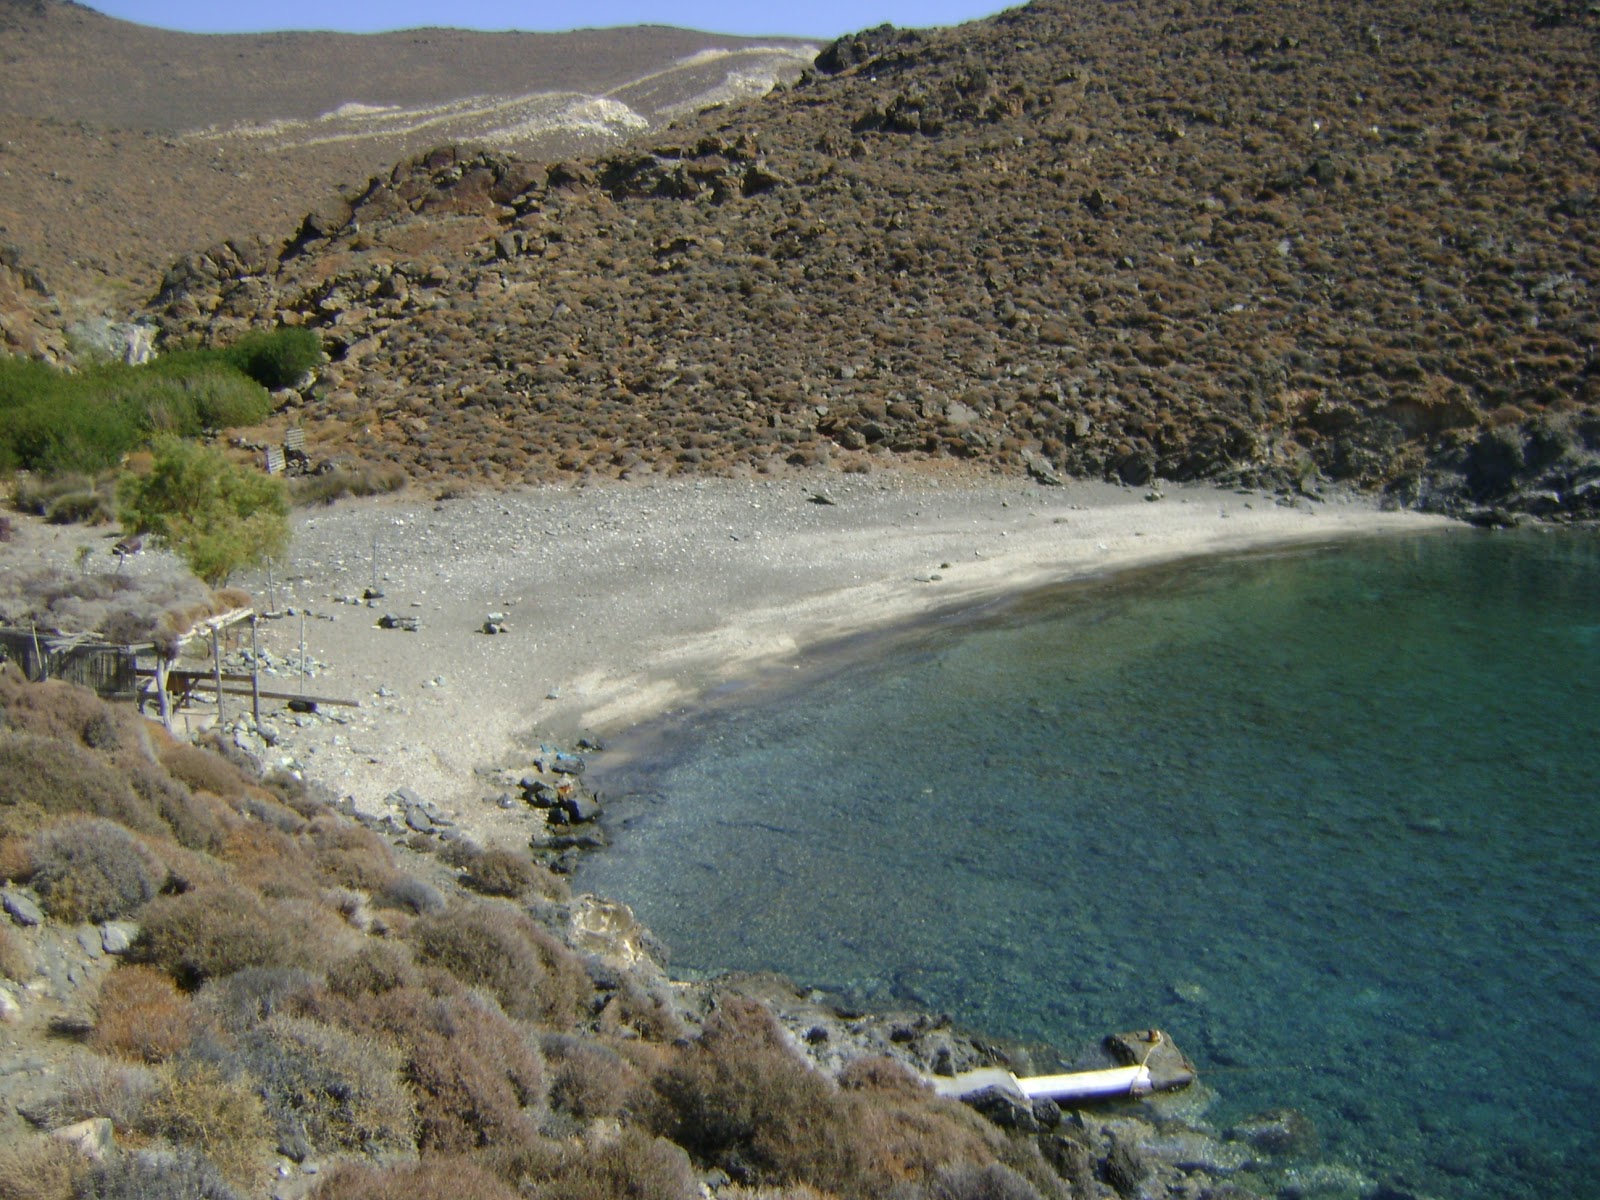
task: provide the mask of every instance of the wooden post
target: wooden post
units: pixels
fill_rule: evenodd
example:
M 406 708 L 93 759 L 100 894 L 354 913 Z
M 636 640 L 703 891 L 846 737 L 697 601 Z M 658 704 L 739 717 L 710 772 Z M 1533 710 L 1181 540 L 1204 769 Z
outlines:
M 253 612 L 250 619 L 252 636 L 252 715 L 255 723 L 259 728 L 260 720 L 260 656 L 258 631 L 259 615 Z
M 211 645 L 213 653 L 214 682 L 216 691 L 217 721 L 220 729 L 224 721 L 223 693 L 220 663 L 220 643 L 217 629 L 214 624 L 211 628 Z
M 299 692 L 304 696 L 306 673 L 305 617 L 303 607 L 300 614 L 299 668 Z
M 171 661 L 164 653 L 158 652 L 157 657 L 156 677 L 158 686 L 159 706 L 162 722 L 168 732 L 172 732 L 172 715 L 168 690 Z

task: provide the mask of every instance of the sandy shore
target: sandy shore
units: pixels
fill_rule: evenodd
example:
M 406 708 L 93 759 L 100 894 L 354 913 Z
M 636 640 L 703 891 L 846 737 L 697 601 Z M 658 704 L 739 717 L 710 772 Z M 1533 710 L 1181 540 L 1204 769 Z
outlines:
M 799 477 L 782 480 L 681 480 L 479 495 L 441 502 L 412 499 L 352 502 L 299 516 L 287 572 L 240 581 L 295 615 L 263 624 L 264 645 L 277 656 L 296 655 L 301 631 L 316 671 L 307 693 L 360 702 L 297 726 L 275 717 L 283 737 L 274 752 L 372 813 L 396 787 L 407 785 L 471 827 L 493 837 L 492 786 L 474 769 L 515 763 L 531 746 L 591 733 L 609 736 L 750 673 L 783 666 L 807 647 L 1013 591 L 1185 556 L 1442 525 L 1441 519 L 1384 511 L 1347 496 L 1286 506 L 1264 495 L 1164 486 L 1162 499 L 1146 499 L 1149 490 L 1080 482 L 1065 487 L 873 475 Z M 384 614 L 418 619 L 416 632 L 377 627 Z M 504 613 L 507 632 L 492 637 L 481 630 L 489 613 Z M 374 583 L 384 596 L 370 603 L 360 598 Z

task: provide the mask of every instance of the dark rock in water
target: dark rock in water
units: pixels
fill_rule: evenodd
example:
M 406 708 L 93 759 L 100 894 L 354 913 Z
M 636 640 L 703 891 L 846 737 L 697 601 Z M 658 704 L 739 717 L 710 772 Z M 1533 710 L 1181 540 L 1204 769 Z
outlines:
M 531 839 L 530 844 L 536 848 L 558 851 L 603 849 L 609 844 L 603 831 L 598 827 L 592 827 L 582 832 L 558 833 Z
M 1197 1073 L 1193 1065 L 1171 1039 L 1158 1029 L 1109 1035 L 1103 1043 L 1105 1051 L 1121 1066 L 1143 1065 L 1148 1068 L 1153 1088 L 1159 1092 L 1185 1086 L 1194 1081 Z
M 597 820 L 601 814 L 601 806 L 593 796 L 580 792 L 576 792 L 560 800 L 560 807 L 570 824 L 583 824 Z
M 553 773 L 575 776 L 582 776 L 586 769 L 586 761 L 578 755 L 558 753 L 549 761 L 549 768 Z
M 1255 1150 L 1276 1157 L 1296 1157 L 1312 1154 L 1319 1148 L 1320 1140 L 1314 1124 L 1307 1116 L 1294 1109 L 1274 1109 L 1247 1117 L 1229 1130 L 1229 1136 L 1247 1143 Z
M 556 787 L 544 781 L 535 779 L 530 782 L 525 781 L 523 787 L 523 799 L 532 806 L 547 809 L 557 807 L 560 802 L 560 793 Z

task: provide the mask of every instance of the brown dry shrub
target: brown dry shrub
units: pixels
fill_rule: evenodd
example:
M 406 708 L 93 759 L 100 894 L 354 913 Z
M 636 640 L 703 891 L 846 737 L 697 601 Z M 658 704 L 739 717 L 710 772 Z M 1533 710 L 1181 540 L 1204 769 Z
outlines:
M 187 1048 L 203 1024 L 189 998 L 182 994 L 168 976 L 144 964 L 123 964 L 109 974 L 103 981 L 95 1007 L 96 1018 L 92 1044 L 100 1052 L 151 1063 L 167 1060 Z
M 7 834 L 0 836 L 0 881 L 24 881 L 32 874 L 33 866 L 28 847 L 30 839 L 24 836 Z
M 229 798 L 239 796 L 252 786 L 253 782 L 238 766 L 219 755 L 194 744 L 185 742 L 174 742 L 159 750 L 159 760 L 170 776 L 195 791 L 202 791 L 221 798 Z
M 34 836 L 28 848 L 33 867 L 31 882 L 47 912 L 53 917 L 70 922 L 100 922 L 130 915 L 156 895 L 166 878 L 166 869 L 159 859 L 118 823 L 99 818 L 79 818 L 58 823 Z
M 652 1102 L 646 1106 L 647 1119 L 654 1131 L 685 1147 L 698 1161 L 727 1170 L 752 1183 L 806 1182 L 851 1196 L 879 1195 L 883 1180 L 868 1177 L 866 1156 L 850 1124 L 850 1113 L 833 1083 L 808 1066 L 787 1043 L 772 1016 L 759 1003 L 727 996 L 700 1039 L 652 1079 Z
M 493 994 L 507 1014 L 557 1029 L 570 1028 L 586 1010 L 593 986 L 575 955 L 524 915 L 500 905 L 475 905 L 458 908 L 417 921 L 407 936 L 419 961 L 436 965 L 471 986 L 482 987 Z
M 313 863 L 324 882 L 374 893 L 384 887 L 396 874 L 389 845 L 379 836 L 334 814 L 326 814 L 311 821 L 308 837 L 313 849 Z
M 327 987 L 336 994 L 350 1000 L 365 996 L 375 996 L 404 987 L 416 988 L 422 985 L 424 972 L 414 961 L 405 946 L 389 942 L 377 941 L 364 945 L 354 953 L 336 962 L 327 973 Z
M 227 828 L 226 808 L 211 797 L 192 794 L 188 787 L 171 777 L 157 764 L 141 757 L 124 755 L 116 763 L 126 774 L 134 791 L 163 821 L 179 844 L 190 849 L 213 853 L 220 847 Z
M 252 892 L 231 885 L 203 887 L 177 895 L 158 897 L 143 910 L 141 931 L 134 948 L 134 961 L 146 962 L 170 974 L 185 990 L 194 990 L 207 980 L 252 967 L 316 969 L 329 954 L 327 927 L 318 928 L 300 911 L 282 902 L 267 901 Z
M 90 1163 L 74 1146 L 60 1139 L 41 1134 L 0 1148 L 0 1200 L 72 1200 L 78 1183 L 88 1172 Z
M 491 1157 L 498 1174 L 515 1183 L 524 1200 L 615 1200 L 619 1197 L 648 1197 L 652 1200 L 696 1200 L 702 1195 L 696 1174 L 683 1148 L 634 1128 L 628 1127 L 587 1137 L 580 1142 L 546 1142 Z
M 562 900 L 570 898 L 570 890 L 564 881 L 546 868 L 533 862 L 527 854 L 494 847 L 475 855 L 465 864 L 466 870 L 461 881 L 463 885 L 484 895 L 514 898 L 533 892 L 543 899 Z
M 271 1149 L 270 1122 L 253 1082 L 245 1077 L 230 1077 L 209 1063 L 189 1062 L 157 1070 L 154 1086 L 135 1116 L 135 1127 L 144 1135 L 167 1139 L 180 1149 L 192 1149 L 208 1157 L 229 1181 L 246 1187 L 262 1172 L 265 1154 Z
M 843 1200 L 834 1193 L 821 1191 L 803 1183 L 782 1187 L 749 1187 L 735 1186 L 717 1190 L 718 1200 Z
M 610 1045 L 590 1037 L 555 1034 L 542 1039 L 551 1107 L 582 1120 L 620 1116 L 645 1086 L 645 1074 Z
M 33 961 L 32 954 L 27 944 L 7 925 L 0 925 L 0 976 L 21 983 L 33 974 Z
M 405 1060 L 404 1076 L 414 1095 L 418 1120 L 417 1144 L 421 1150 L 448 1154 L 495 1146 L 523 1145 L 535 1138 L 545 1099 L 543 1060 L 528 1038 L 488 999 L 466 993 L 441 995 L 422 987 L 398 987 L 378 995 L 348 999 L 326 990 L 302 996 L 297 1008 L 301 1015 L 389 1038 L 398 1045 Z
M 48 737 L 12 731 L 0 732 L 0 833 L 30 833 L 41 826 L 44 816 L 89 815 L 111 819 L 138 833 L 156 835 L 165 829 L 150 807 L 137 796 L 124 776 L 78 745 Z
M 349 1163 L 340 1164 L 327 1174 L 310 1194 L 311 1200 L 390 1200 L 401 1195 L 408 1200 L 518 1200 L 518 1193 L 478 1162 L 464 1157 L 432 1157 L 422 1162 L 387 1168 Z
M 255 822 L 240 823 L 227 833 L 216 856 L 230 867 L 230 877 L 237 885 L 257 890 L 267 896 L 315 897 L 321 890 L 303 847 L 289 835 Z
M 31 684 L 17 672 L 0 672 L 0 722 L 12 729 L 79 745 L 92 750 L 108 751 L 136 743 L 137 739 L 133 726 L 138 717 L 106 706 L 91 690 L 59 680 L 46 680 Z

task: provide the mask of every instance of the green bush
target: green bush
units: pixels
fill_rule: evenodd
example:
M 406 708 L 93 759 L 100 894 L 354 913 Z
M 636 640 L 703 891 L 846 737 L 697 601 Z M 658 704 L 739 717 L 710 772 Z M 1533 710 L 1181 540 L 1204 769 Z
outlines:
M 31 883 L 50 916 L 70 922 L 100 922 L 130 915 L 155 896 L 167 876 L 161 863 L 122 826 L 101 818 L 80 818 L 52 827 L 33 837 L 29 849 L 34 867 Z
M 302 327 L 284 327 L 273 331 L 248 334 L 223 353 L 226 361 L 262 386 L 274 390 L 293 387 L 322 360 L 321 338 L 313 331 Z
M 123 456 L 157 434 L 194 437 L 209 431 L 259 422 L 271 413 L 271 399 L 265 388 L 221 351 L 187 351 L 165 356 L 144 367 L 109 362 L 72 374 L 39 362 L 0 356 L 0 471 L 29 470 L 53 475 L 68 472 L 94 473 L 115 467 Z
M 285 552 L 289 540 L 288 505 L 282 482 L 249 468 L 236 466 L 217 451 L 168 437 L 157 440 L 154 465 L 147 476 L 126 476 L 119 488 L 123 525 L 129 534 L 151 533 L 184 559 L 192 572 L 211 587 L 221 586 L 234 571 L 261 563 Z

